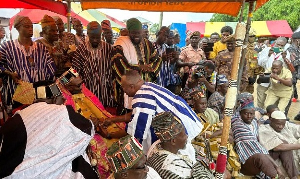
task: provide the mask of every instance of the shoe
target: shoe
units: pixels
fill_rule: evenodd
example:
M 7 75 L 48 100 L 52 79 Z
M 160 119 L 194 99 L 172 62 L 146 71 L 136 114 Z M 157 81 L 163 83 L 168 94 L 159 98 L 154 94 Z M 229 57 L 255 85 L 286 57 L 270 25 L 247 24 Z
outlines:
M 300 121 L 300 113 L 298 113 L 294 118 L 294 120 L 299 121 Z

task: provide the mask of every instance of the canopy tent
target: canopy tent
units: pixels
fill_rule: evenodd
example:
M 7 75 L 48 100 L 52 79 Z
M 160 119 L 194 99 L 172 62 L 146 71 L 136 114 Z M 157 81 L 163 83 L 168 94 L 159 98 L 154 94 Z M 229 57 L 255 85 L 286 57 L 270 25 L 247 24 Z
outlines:
M 13 0 L 2 0 L 0 4 L 0 8 L 16 8 L 35 9 L 42 9 L 47 10 L 63 15 L 67 15 L 67 5 L 61 2 L 57 2 L 52 0 Z
M 198 31 L 200 32 L 202 36 L 204 36 L 208 37 L 214 32 L 220 33 L 221 28 L 224 26 L 231 26 L 234 31 L 237 24 L 237 22 L 188 22 L 185 24 L 177 23 L 173 23 L 170 28 L 175 31 L 175 29 L 179 32 L 181 39 L 181 41 L 179 45 L 181 47 L 185 46 L 186 30 L 194 31 Z M 272 21 L 252 21 L 251 26 L 251 28 L 255 29 L 257 36 L 262 37 L 262 36 L 267 37 L 273 36 L 274 37 L 284 36 L 285 37 L 291 37 L 293 33 L 293 32 L 290 27 L 286 20 L 276 20 Z
M 194 12 L 215 13 L 219 13 L 237 16 L 241 7 L 243 0 L 179 0 L 175 0 L 171 1 L 167 0 L 144 0 L 140 1 L 126 0 L 80 0 L 83 9 L 88 9 L 105 8 L 112 9 L 135 10 L 147 11 L 170 12 Z M 256 5 L 257 9 L 269 0 L 257 0 Z
M 53 12 L 47 10 L 35 9 L 24 9 L 22 10 L 14 16 L 10 18 L 9 25 L 10 23 L 10 28 L 11 30 L 14 21 L 17 15 L 26 16 L 30 18 L 33 23 L 39 23 L 45 14 L 49 15 L 50 16 L 60 16 L 64 23 L 67 23 L 67 19 L 66 17 Z M 88 26 L 86 25 L 90 22 L 75 13 L 72 10 L 71 12 L 71 16 L 80 20 L 84 26 Z
M 82 11 L 81 6 L 80 4 L 75 3 L 71 3 L 72 10 L 77 14 L 83 18 L 88 20 L 91 21 L 96 21 L 100 23 L 104 20 L 110 20 L 112 28 L 115 30 L 117 29 L 124 28 L 127 26 L 122 22 L 114 18 L 99 11 L 94 9 L 91 9 Z

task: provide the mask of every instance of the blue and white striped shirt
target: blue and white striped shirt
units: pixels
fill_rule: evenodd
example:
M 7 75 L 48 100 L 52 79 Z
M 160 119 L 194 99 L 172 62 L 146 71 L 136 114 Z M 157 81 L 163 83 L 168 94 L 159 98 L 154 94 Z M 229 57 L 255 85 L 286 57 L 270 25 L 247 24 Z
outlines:
M 166 111 L 170 111 L 181 120 L 185 128 L 188 135 L 189 140 L 191 140 L 197 136 L 201 131 L 203 127 L 200 121 L 195 113 L 189 106 L 184 99 L 174 94 L 165 88 L 161 86 L 149 82 L 145 82 L 137 92 L 134 97 L 132 103 L 133 110 L 132 113 L 132 120 L 128 123 L 127 128 L 127 133 L 131 135 L 136 137 L 143 145 L 145 151 L 147 151 L 151 144 L 157 140 L 157 139 L 151 126 L 152 118 L 157 114 Z

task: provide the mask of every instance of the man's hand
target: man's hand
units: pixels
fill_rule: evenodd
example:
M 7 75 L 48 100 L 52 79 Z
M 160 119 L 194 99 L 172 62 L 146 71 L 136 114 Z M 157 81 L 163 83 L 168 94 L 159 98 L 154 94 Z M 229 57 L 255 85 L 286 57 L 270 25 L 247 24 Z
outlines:
M 207 81 L 204 75 L 198 78 L 199 83 L 200 82 L 207 82 Z
M 269 56 L 270 57 L 274 52 L 273 48 L 272 47 L 269 51 L 268 57 Z
M 112 124 L 113 122 L 108 118 L 104 120 L 102 124 L 104 128 L 106 128 Z
M 272 78 L 279 81 L 280 79 L 277 74 L 272 73 L 270 76 L 270 78 Z

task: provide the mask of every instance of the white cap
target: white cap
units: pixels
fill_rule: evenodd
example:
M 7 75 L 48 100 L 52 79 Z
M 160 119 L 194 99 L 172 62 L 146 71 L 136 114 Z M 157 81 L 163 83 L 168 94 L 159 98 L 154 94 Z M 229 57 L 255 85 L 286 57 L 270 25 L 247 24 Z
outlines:
M 279 111 L 273 111 L 271 115 L 271 118 L 276 119 L 282 120 L 286 120 L 287 119 L 285 114 L 283 112 Z

